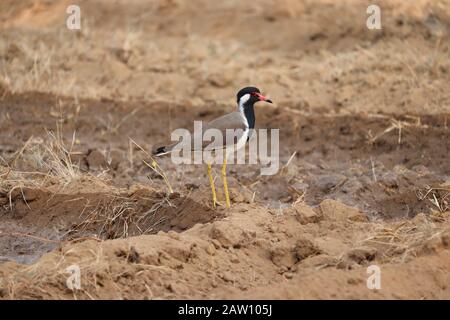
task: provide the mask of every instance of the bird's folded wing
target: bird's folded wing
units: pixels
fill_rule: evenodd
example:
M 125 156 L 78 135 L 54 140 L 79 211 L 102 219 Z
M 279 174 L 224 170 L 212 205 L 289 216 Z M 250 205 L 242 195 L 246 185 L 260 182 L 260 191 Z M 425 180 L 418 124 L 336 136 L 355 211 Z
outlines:
M 248 128 L 245 120 L 240 112 L 233 112 L 215 119 L 210 122 L 203 125 L 203 137 L 201 145 L 204 150 L 208 150 L 219 149 L 231 146 L 237 143 L 243 136 Z M 199 145 L 194 143 L 193 146 Z M 220 139 L 217 137 L 220 136 Z

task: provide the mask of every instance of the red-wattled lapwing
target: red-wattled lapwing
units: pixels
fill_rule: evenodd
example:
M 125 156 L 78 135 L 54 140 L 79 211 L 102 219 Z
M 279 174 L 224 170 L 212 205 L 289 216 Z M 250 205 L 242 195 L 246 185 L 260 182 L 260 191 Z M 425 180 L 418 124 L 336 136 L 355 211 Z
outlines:
M 250 130 L 254 128 L 255 124 L 254 104 L 259 101 L 265 101 L 271 103 L 273 102 L 261 94 L 259 89 L 255 87 L 246 87 L 237 92 L 237 100 L 238 110 L 215 119 L 204 125 L 202 129 L 205 131 L 209 129 L 216 129 L 222 132 L 223 137 L 227 137 L 227 129 L 233 130 L 240 133 L 234 137 L 232 144 L 227 144 L 228 141 L 224 139 L 219 142 L 214 141 L 214 145 L 211 147 L 210 141 L 203 141 L 200 143 L 191 143 L 193 152 L 206 150 L 206 146 L 210 150 L 216 151 L 225 150 L 223 159 L 222 172 L 222 177 L 227 207 L 230 207 L 230 201 L 228 189 L 226 173 L 227 155 L 245 146 L 249 138 Z M 215 190 L 214 180 L 212 174 L 211 163 L 207 163 L 209 180 L 211 185 L 214 209 L 218 203 Z M 170 154 L 175 148 L 178 142 L 171 145 L 157 148 L 152 155 L 159 156 Z M 201 150 L 196 149 L 196 145 L 200 146 Z

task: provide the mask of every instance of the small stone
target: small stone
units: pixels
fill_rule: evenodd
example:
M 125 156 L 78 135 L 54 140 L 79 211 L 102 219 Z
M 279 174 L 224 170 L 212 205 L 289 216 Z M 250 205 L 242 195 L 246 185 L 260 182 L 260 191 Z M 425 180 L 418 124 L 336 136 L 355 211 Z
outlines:
M 367 261 L 372 261 L 374 260 L 377 253 L 377 249 L 372 247 L 366 247 L 362 246 L 364 247 L 360 247 L 352 249 L 346 253 L 346 257 L 350 260 L 351 260 L 359 264 L 361 264 Z
M 302 224 L 315 223 L 319 221 L 320 220 L 320 216 L 310 207 L 302 203 L 299 203 L 294 206 L 294 208 L 296 212 L 296 217 L 298 221 Z
M 233 282 L 234 280 L 234 275 L 227 271 L 225 272 L 224 273 L 220 275 L 220 278 L 227 282 Z
M 338 201 L 330 199 L 326 199 L 320 203 L 320 208 L 324 217 L 327 219 L 339 221 L 347 220 L 348 219 L 354 221 L 358 221 L 363 222 L 367 221 L 366 215 L 361 212 L 358 208 L 351 207 L 344 204 Z
M 290 272 L 286 272 L 285 274 L 284 272 L 284 276 L 288 279 L 292 279 L 294 274 Z
M 232 263 L 239 263 L 239 258 L 236 256 L 232 256 L 230 260 Z
M 215 255 L 216 251 L 216 249 L 214 245 L 212 244 L 208 244 L 208 246 L 206 248 L 206 252 L 210 255 Z

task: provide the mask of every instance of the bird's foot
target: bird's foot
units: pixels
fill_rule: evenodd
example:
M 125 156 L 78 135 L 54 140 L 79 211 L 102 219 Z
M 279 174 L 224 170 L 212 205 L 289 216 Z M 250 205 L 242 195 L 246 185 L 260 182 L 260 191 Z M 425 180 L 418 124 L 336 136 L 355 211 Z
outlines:
M 223 205 L 222 203 L 216 200 L 213 200 L 213 208 L 216 209 L 218 207 L 222 207 Z
M 230 208 L 231 207 L 230 203 L 228 203 L 226 202 L 225 204 L 221 202 L 217 201 L 213 202 L 213 208 L 216 209 L 218 207 L 226 208 Z

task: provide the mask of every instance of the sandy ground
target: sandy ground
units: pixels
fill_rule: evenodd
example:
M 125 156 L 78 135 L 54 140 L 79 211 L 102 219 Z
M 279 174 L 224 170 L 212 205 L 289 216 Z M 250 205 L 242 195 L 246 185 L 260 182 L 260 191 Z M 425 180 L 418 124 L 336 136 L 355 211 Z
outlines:
M 224 1 L 219 4 L 208 1 L 76 1 L 82 9 L 82 31 L 65 29 L 66 7 L 75 1 L 8 1 L 0 2 L 0 299 L 160 299 L 191 298 L 362 299 L 450 299 L 450 229 L 450 131 L 447 124 L 450 113 L 450 1 L 377 1 L 382 9 L 382 31 L 365 28 L 367 1 Z M 274 176 L 259 176 L 260 166 L 229 165 L 232 208 L 212 208 L 206 168 L 200 165 L 175 166 L 168 158 L 160 158 L 155 172 L 147 152 L 168 138 L 173 128 L 190 128 L 194 120 L 209 120 L 233 110 L 236 89 L 250 84 L 258 86 L 276 103 L 256 105 L 258 128 L 280 128 L 280 171 Z M 68 266 L 81 267 L 81 289 L 72 291 L 66 285 Z M 381 290 L 367 289 L 367 266 L 381 267 Z M 219 168 L 215 168 L 216 186 L 221 186 Z M 175 192 L 170 195 L 162 171 Z

